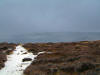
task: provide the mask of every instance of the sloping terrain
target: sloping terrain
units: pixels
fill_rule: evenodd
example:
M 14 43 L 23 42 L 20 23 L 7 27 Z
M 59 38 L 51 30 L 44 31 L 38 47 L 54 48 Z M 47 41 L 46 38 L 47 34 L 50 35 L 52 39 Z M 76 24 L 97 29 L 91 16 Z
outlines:
M 45 53 L 38 55 L 35 59 L 31 64 L 29 67 L 28 66 L 24 72 L 25 75 L 100 75 L 100 41 L 81 41 L 83 42 L 79 42 L 63 43 L 28 43 L 23 46 L 27 49 L 29 50 L 27 51 L 34 53 L 32 54 L 37 54 L 38 52 L 45 51 Z

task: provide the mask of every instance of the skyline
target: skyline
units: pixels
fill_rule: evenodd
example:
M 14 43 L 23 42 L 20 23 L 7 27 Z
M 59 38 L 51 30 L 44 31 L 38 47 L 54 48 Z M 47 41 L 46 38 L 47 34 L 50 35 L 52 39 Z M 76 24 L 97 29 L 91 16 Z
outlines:
M 8 0 L 1 0 L 0 3 L 0 27 L 0 34 L 4 33 L 9 34 L 17 34 L 24 33 L 41 32 L 100 32 L 100 14 L 100 0 L 41 0 Z

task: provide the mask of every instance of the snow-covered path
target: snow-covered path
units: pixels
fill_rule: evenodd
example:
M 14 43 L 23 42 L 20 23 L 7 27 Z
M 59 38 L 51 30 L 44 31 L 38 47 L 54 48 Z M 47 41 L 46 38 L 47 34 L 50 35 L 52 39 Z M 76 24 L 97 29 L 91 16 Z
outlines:
M 13 54 L 7 56 L 7 60 L 8 59 L 6 63 L 5 62 L 5 67 L 4 68 L 0 70 L 0 75 L 23 75 L 23 70 L 26 70 L 24 69 L 30 65 L 32 61 L 24 62 L 22 62 L 22 59 L 27 58 L 31 58 L 33 61 L 34 59 L 37 55 L 33 55 L 32 53 L 28 53 L 26 49 L 19 45 L 20 46 L 17 46 L 13 53 Z

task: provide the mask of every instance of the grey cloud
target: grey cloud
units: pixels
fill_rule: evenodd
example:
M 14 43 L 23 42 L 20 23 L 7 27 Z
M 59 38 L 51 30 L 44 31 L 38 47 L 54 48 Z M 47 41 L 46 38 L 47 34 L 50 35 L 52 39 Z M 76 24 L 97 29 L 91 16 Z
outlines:
M 0 7 L 0 33 L 22 33 L 39 32 L 51 32 L 72 31 L 72 32 L 75 31 L 83 32 L 85 31 L 89 32 L 88 31 L 96 32 L 94 31 L 100 31 L 100 12 L 100 0 L 1 0 Z

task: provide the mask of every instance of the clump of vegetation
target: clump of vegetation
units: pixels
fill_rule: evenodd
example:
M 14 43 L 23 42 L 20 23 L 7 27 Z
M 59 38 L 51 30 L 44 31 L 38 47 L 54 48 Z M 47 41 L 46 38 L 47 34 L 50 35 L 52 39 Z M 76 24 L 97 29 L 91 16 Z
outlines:
M 37 52 L 45 51 L 46 53 L 41 54 L 37 56 L 30 66 L 24 71 L 24 74 L 31 75 L 100 75 L 100 69 L 99 71 L 100 65 L 97 65 L 97 63 L 100 64 L 100 41 L 82 41 L 80 42 L 63 43 L 34 43 L 26 44 L 23 46 L 29 50 L 27 51 L 30 51 L 34 53 L 34 52 L 39 53 Z

